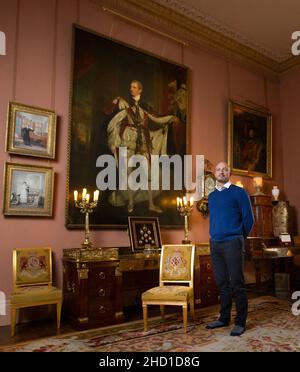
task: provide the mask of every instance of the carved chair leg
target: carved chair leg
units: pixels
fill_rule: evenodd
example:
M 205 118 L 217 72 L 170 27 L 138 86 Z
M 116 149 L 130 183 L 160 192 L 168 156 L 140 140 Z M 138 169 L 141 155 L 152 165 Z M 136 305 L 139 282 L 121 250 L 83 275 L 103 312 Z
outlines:
M 61 316 L 61 309 L 62 303 L 60 302 L 58 302 L 56 307 L 58 308 L 56 308 L 57 312 L 57 330 L 61 329 L 60 328 Z
M 144 327 L 144 328 L 145 333 L 148 329 L 148 311 L 147 304 L 145 304 L 143 302 L 143 311 Z
M 15 334 L 15 330 L 16 318 L 16 312 L 17 312 L 16 308 L 12 307 L 11 308 L 11 336 L 12 338 Z
M 183 312 L 183 318 L 184 328 L 185 334 L 187 331 L 187 304 L 186 304 L 182 306 Z
M 194 305 L 194 298 L 191 298 L 190 301 L 190 311 L 192 319 L 195 320 L 195 316 Z
M 164 320 L 165 316 L 165 306 L 164 305 L 160 305 L 160 311 L 162 319 Z

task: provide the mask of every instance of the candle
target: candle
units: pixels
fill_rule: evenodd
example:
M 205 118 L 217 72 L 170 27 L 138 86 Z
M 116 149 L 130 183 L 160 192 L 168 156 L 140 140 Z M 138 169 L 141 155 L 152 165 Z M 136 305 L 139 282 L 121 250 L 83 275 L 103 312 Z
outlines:
M 193 205 L 194 199 L 192 196 L 190 199 L 190 205 Z
M 78 196 L 78 192 L 76 189 L 74 192 L 74 201 L 77 202 Z
M 87 190 L 88 189 L 84 188 L 82 194 L 82 200 L 84 200 L 86 198 Z
M 87 204 L 88 202 L 89 204 L 90 195 L 88 194 L 87 193 L 85 199 Z
M 262 187 L 263 183 L 263 181 L 262 177 L 254 177 L 253 180 L 254 185 L 260 187 Z
M 187 199 L 184 195 L 183 200 L 183 205 L 186 206 L 187 204 Z
M 180 205 L 180 199 L 181 198 L 177 197 L 177 209 Z
M 94 191 L 94 202 L 97 202 L 99 197 L 99 190 L 95 190 L 97 191 Z

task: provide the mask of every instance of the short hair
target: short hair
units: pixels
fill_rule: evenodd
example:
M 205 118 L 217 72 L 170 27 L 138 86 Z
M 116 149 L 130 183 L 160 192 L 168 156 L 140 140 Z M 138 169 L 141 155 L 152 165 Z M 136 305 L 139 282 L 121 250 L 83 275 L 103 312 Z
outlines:
M 225 165 L 231 175 L 231 171 L 230 167 L 226 161 L 221 161 L 217 163 L 215 167 L 215 170 L 219 164 L 225 164 Z
M 141 91 L 142 89 L 143 91 L 143 86 L 141 82 L 138 80 L 133 80 L 132 79 L 131 84 L 133 83 L 136 83 Z

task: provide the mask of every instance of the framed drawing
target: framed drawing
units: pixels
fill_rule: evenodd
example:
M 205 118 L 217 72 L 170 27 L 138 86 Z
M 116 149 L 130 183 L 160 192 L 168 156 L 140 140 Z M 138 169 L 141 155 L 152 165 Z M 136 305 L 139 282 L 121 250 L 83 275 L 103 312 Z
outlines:
M 171 182 L 170 189 L 165 191 L 160 188 L 155 190 L 138 188 L 130 191 L 126 182 L 134 173 L 134 167 L 128 167 L 128 162 L 132 155 L 138 155 L 146 159 L 146 165 L 151 167 L 150 159 L 152 155 L 162 155 L 171 156 L 177 154 L 182 158 L 187 152 L 187 120 L 188 72 L 187 68 L 170 62 L 75 26 L 74 31 L 73 69 L 71 103 L 68 174 L 67 181 L 66 224 L 67 228 L 83 228 L 82 216 L 75 207 L 72 199 L 73 191 L 86 188 L 100 190 L 99 206 L 91 216 L 91 228 L 127 228 L 127 216 L 133 215 L 138 216 L 158 217 L 162 227 L 182 227 L 183 221 L 176 209 L 176 197 L 186 192 L 174 189 L 174 166 L 170 167 Z M 150 186 L 150 172 L 146 172 L 146 187 Z M 120 186 L 121 182 L 125 182 L 125 187 Z M 122 155 L 120 150 L 125 148 Z
M 157 217 L 133 217 L 129 216 L 128 219 L 128 224 L 130 240 L 131 247 L 133 252 L 135 251 L 156 249 L 160 249 L 162 246 L 160 231 L 159 221 Z
M 229 102 L 228 145 L 228 163 L 233 174 L 237 174 L 253 176 L 258 175 L 269 178 L 272 178 L 272 117 L 270 113 L 265 111 L 261 111 L 235 102 Z
M 29 165 L 24 165 L 12 163 L 6 163 L 5 166 L 4 187 L 3 210 L 4 215 L 25 216 L 36 216 L 47 217 L 52 216 L 53 192 L 53 184 L 54 178 L 53 173 L 53 169 L 49 167 L 44 167 Z
M 45 109 L 28 106 L 21 104 L 10 102 L 8 109 L 7 128 L 6 147 L 6 151 L 10 153 L 24 155 L 55 159 L 56 126 L 56 116 L 55 112 Z

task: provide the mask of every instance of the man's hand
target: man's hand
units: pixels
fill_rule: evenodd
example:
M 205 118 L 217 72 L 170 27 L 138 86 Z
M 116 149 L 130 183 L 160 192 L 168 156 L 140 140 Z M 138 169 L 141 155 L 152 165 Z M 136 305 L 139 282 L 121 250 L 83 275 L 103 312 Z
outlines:
M 175 124 L 180 124 L 180 120 L 179 119 L 177 116 L 173 116 L 172 122 Z

